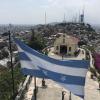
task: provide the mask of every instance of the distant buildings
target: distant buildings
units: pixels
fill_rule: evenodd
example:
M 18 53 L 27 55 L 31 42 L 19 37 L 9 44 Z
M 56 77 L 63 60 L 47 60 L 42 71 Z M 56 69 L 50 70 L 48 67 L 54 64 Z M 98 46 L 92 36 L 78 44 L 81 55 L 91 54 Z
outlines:
M 4 40 L 4 39 L 1 38 L 0 41 L 0 50 L 4 48 L 6 45 L 7 47 L 7 44 Z

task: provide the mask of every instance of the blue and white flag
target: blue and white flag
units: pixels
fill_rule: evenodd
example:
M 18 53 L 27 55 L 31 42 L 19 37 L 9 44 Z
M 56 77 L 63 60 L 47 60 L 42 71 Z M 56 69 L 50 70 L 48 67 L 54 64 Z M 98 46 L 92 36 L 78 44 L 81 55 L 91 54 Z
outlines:
M 26 45 L 22 42 L 19 40 L 15 38 L 16 39 L 14 39 L 17 45 L 19 51 L 19 55 L 22 69 L 23 74 L 25 75 L 29 75 L 38 77 L 43 78 L 47 78 L 51 79 L 55 81 L 61 85 L 65 88 L 72 92 L 74 94 L 83 98 L 84 98 L 84 93 L 85 79 L 89 64 L 89 61 L 85 60 L 69 60 L 63 61 L 54 59 L 42 54 L 38 52 Z

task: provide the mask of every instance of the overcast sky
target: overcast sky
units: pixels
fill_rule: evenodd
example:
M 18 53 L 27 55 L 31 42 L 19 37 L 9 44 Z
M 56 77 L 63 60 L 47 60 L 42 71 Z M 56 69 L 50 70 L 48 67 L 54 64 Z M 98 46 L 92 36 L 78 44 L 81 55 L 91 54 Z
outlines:
M 37 24 L 44 23 L 44 14 L 46 10 L 47 16 L 47 21 L 48 23 L 53 22 L 57 22 L 62 21 L 64 17 L 64 12 L 66 16 L 66 21 L 70 21 L 76 17 L 78 18 L 80 12 L 81 13 L 84 7 L 85 17 L 85 22 L 87 22 L 91 24 L 100 24 L 100 0 L 0 0 L 0 24 L 10 24 L 8 23 L 17 24 Z

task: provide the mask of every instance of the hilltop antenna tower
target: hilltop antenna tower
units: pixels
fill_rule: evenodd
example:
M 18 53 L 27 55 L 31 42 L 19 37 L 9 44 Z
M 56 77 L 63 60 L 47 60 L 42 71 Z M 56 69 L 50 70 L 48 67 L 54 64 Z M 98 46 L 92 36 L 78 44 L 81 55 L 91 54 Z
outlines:
M 45 27 L 47 23 L 47 15 L 45 11 Z
M 66 16 L 64 12 L 64 16 L 63 23 L 66 23 Z
M 83 14 L 83 24 L 84 22 L 84 7 L 82 12 Z
M 84 7 L 81 14 L 79 14 L 79 23 L 84 23 Z

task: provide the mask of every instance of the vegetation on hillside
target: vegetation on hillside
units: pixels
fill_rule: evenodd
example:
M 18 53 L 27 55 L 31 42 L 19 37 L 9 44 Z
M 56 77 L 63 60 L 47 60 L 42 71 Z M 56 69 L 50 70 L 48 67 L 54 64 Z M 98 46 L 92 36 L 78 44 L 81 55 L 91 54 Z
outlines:
M 12 94 L 12 81 L 11 70 L 7 68 L 3 67 L 0 67 L 0 100 L 11 100 Z M 14 76 L 15 90 L 15 95 L 18 91 L 18 89 L 21 82 L 24 82 L 22 81 L 26 78 L 20 73 L 20 66 L 19 65 L 15 67 L 14 70 Z
M 32 28 L 32 34 L 31 39 L 28 44 L 30 47 L 36 50 L 40 51 L 45 48 L 45 41 L 41 34 L 36 33 L 38 34 L 36 34 Z
M 4 49 L 0 50 L 0 60 L 1 60 L 8 57 L 9 55 L 8 51 L 3 48 Z

